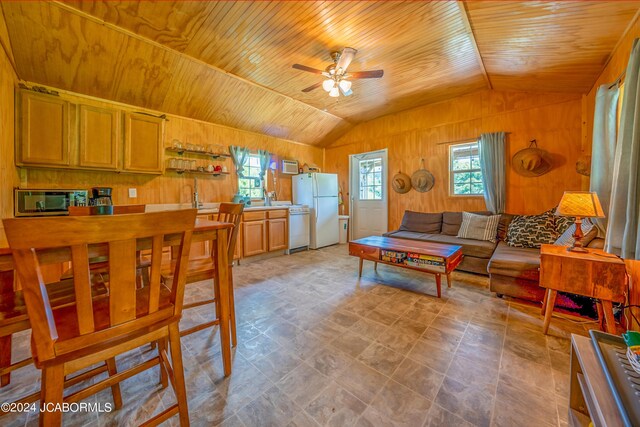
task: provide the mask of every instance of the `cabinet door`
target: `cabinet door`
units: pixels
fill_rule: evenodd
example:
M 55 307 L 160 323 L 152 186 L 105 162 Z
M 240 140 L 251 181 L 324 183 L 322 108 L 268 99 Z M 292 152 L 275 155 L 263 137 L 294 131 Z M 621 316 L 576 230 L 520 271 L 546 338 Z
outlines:
M 118 110 L 86 105 L 79 105 L 79 149 L 80 153 L 79 166 L 84 168 L 117 169 L 118 165 L 118 155 L 121 144 L 120 117 L 120 113 Z
M 162 170 L 162 157 L 163 135 L 164 119 L 137 113 L 125 113 L 125 140 L 124 161 L 123 170 L 132 172 L 161 174 Z
M 287 232 L 287 218 L 282 218 L 280 219 L 270 219 L 268 222 L 268 250 L 271 251 L 287 249 L 288 245 Z
M 69 132 L 70 126 L 69 103 L 56 96 L 36 93 L 29 91 L 20 91 L 20 97 L 21 107 L 19 111 L 20 135 L 16 152 L 17 165 L 27 164 L 47 166 L 70 166 L 70 149 Z
M 267 239 L 266 220 L 261 220 L 257 221 L 243 222 L 243 253 L 244 257 L 247 257 L 267 252 Z

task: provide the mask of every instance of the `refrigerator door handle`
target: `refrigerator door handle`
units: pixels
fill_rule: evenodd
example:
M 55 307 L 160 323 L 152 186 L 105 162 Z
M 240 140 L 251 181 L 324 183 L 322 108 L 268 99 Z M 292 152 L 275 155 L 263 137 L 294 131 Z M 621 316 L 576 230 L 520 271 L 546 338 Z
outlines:
M 316 209 L 314 209 L 315 213 L 315 221 L 316 225 L 318 223 L 319 213 L 319 208 L 320 204 L 316 199 Z

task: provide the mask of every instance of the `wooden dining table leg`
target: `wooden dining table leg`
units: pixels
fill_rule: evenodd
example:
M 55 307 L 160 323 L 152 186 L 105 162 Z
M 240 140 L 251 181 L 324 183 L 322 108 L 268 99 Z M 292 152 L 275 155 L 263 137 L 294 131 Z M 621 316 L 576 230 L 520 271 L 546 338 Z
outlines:
M 12 335 L 9 335 L 0 337 L 0 369 L 4 369 L 10 367 L 11 365 Z M 0 376 L 0 387 L 4 387 L 10 384 L 10 372 Z
M 4 369 L 11 366 L 12 335 L 8 335 L 0 337 L 0 369 Z M 0 272 L 0 292 L 9 292 L 13 290 L 14 276 L 13 270 L 5 271 Z M 4 387 L 10 383 L 10 372 L 0 376 L 0 387 Z
M 220 333 L 222 357 L 225 377 L 231 375 L 231 353 L 230 330 L 229 299 L 229 271 L 227 256 L 227 237 L 228 233 L 227 229 L 219 229 L 217 233 L 215 244 L 213 246 L 215 267 L 214 272 L 214 281 L 218 284 L 219 290 L 220 311 L 219 315 L 220 323 Z

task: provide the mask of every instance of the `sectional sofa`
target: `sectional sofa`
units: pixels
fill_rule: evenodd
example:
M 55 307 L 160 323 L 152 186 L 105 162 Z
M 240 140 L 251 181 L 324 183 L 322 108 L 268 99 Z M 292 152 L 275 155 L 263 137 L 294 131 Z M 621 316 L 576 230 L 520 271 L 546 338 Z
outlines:
M 539 286 L 540 250 L 535 248 L 522 248 L 509 246 L 505 241 L 509 225 L 515 215 L 509 214 L 502 214 L 497 233 L 496 243 L 486 241 L 461 238 L 457 237 L 462 221 L 462 212 L 424 213 L 420 212 L 406 211 L 399 229 L 383 234 L 388 237 L 457 245 L 461 246 L 464 257 L 462 262 L 457 269 L 463 271 L 490 276 L 490 290 L 499 296 L 506 295 L 538 302 L 543 301 L 545 289 Z M 597 248 L 603 246 L 603 239 L 596 238 L 589 243 L 588 247 Z M 473 212 L 477 214 L 490 215 L 490 212 Z

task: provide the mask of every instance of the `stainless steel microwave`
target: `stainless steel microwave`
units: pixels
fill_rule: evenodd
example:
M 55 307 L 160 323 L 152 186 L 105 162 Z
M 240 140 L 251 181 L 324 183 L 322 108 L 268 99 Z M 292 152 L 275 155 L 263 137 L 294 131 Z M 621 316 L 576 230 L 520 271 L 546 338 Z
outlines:
M 88 190 L 40 189 L 20 189 L 16 188 L 14 191 L 14 217 L 39 216 L 68 215 L 68 206 L 84 206 L 88 205 Z

